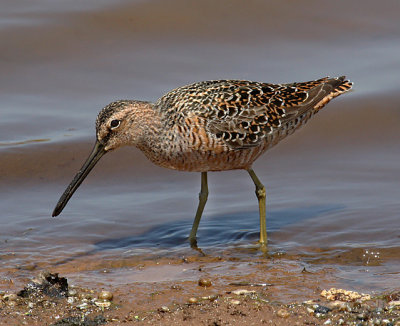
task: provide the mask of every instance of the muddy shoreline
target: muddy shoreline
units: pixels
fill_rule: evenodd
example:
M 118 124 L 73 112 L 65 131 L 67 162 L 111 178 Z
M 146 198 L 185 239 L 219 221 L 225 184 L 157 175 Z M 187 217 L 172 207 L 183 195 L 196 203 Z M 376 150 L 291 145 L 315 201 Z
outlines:
M 8 278 L 8 289 L 0 293 L 0 319 L 2 325 L 128 325 L 137 323 L 163 325 L 236 325 L 241 324 L 258 325 L 262 324 L 287 325 L 400 325 L 400 289 L 383 292 L 376 292 L 363 296 L 350 297 L 340 294 L 329 298 L 320 294 L 338 284 L 334 269 L 320 268 L 306 269 L 296 262 L 270 257 L 268 265 L 264 258 L 248 260 L 236 260 L 232 258 L 193 255 L 177 259 L 143 260 L 124 268 L 127 276 L 124 284 L 116 284 L 112 282 L 114 269 L 103 268 L 102 282 L 96 282 L 96 276 L 89 287 L 85 287 L 85 280 L 79 280 L 79 271 L 73 272 L 73 265 L 64 264 L 53 268 L 50 274 L 31 266 L 25 266 L 25 271 L 34 277 L 25 279 L 24 286 L 20 281 L 15 283 L 12 277 Z M 134 274 L 138 269 L 148 274 L 155 273 L 171 273 L 170 280 L 150 282 L 129 282 L 129 274 Z M 54 278 L 65 280 L 59 284 L 43 286 L 43 275 L 50 275 Z M 187 271 L 196 275 L 190 280 L 179 280 L 179 274 Z M 7 275 L 17 275 L 19 270 L 15 270 Z M 240 272 L 247 263 L 246 274 Z M 94 266 L 85 268 L 94 270 L 99 267 Z M 219 266 L 219 272 L 215 270 L 215 265 Z M 6 285 L 3 278 L 2 287 Z
M 2 325 L 57 325 L 61 326 L 90 325 L 152 324 L 159 325 L 258 325 L 262 324 L 289 325 L 400 325 L 400 308 L 399 303 L 400 293 L 386 293 L 375 296 L 366 301 L 356 300 L 342 300 L 330 301 L 317 295 L 305 298 L 305 300 L 287 304 L 272 300 L 267 287 L 260 284 L 246 286 L 246 282 L 234 283 L 215 294 L 207 295 L 209 291 L 194 284 L 174 282 L 160 286 L 155 284 L 144 293 L 136 291 L 128 286 L 124 289 L 114 289 L 112 301 L 98 299 L 103 293 L 97 289 L 89 289 L 76 286 L 71 288 L 67 297 L 57 298 L 46 295 L 31 295 L 25 298 L 9 293 L 0 293 L 0 319 Z M 177 299 L 183 290 L 192 289 L 192 296 L 184 295 Z

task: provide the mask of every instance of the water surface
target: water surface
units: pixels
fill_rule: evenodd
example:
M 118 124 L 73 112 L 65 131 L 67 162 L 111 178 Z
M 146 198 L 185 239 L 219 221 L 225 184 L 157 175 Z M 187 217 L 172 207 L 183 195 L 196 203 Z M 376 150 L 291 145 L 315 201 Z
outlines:
M 1 74 L 0 135 L 0 270 L 2 278 L 31 276 L 39 269 L 75 263 L 83 280 L 95 279 L 91 273 L 112 266 L 114 283 L 122 282 L 127 276 L 126 267 L 134 261 L 193 255 L 186 241 L 197 204 L 201 175 L 167 170 L 154 166 L 136 149 L 126 148 L 105 156 L 76 193 L 60 217 L 50 218 L 51 212 L 59 197 L 90 151 L 94 140 L 94 122 L 97 112 L 114 99 L 131 98 L 153 101 L 169 90 L 184 84 L 207 79 L 236 78 L 272 82 L 304 81 L 328 75 L 336 76 L 346 74 L 355 82 L 354 91 L 334 100 L 304 128 L 259 159 L 253 167 L 267 188 L 267 218 L 271 254 L 314 268 L 334 268 L 342 284 L 365 290 L 390 290 L 399 287 L 400 238 L 400 169 L 400 110 L 398 96 L 400 82 L 398 1 L 385 1 L 385 7 L 373 1 L 348 1 L 344 9 L 340 3 L 310 1 L 306 3 L 214 1 L 118 1 L 110 5 L 108 1 L 58 2 L 40 0 L 28 5 L 4 0 L 0 5 Z M 210 195 L 198 234 L 200 246 L 211 256 L 220 255 L 246 261 L 263 257 L 255 248 L 259 230 L 257 205 L 252 182 L 245 171 L 234 171 L 209 174 Z M 169 279 L 169 271 L 162 276 L 131 274 L 132 281 Z M 193 274 L 178 274 L 174 277 L 193 278 Z M 0 290 L 8 285 L 0 282 Z M 130 261 L 125 267 L 121 260 Z

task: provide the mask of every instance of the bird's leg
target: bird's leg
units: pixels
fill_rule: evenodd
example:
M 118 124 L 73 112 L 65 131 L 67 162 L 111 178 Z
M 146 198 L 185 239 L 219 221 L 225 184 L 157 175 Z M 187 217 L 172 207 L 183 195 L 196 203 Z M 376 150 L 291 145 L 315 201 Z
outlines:
M 199 202 L 195 218 L 193 224 L 191 232 L 189 236 L 189 238 L 190 244 L 192 248 L 197 248 L 197 242 L 196 237 L 197 231 L 200 221 L 208 196 L 208 195 L 207 172 L 202 172 L 201 175 L 201 190 L 199 194 Z
M 253 170 L 253 169 L 250 168 L 247 170 L 251 177 L 256 187 L 256 191 L 255 192 L 258 199 L 259 204 L 260 226 L 260 239 L 259 241 L 262 247 L 266 247 L 267 243 L 266 220 L 266 191 L 264 186 L 260 181 Z

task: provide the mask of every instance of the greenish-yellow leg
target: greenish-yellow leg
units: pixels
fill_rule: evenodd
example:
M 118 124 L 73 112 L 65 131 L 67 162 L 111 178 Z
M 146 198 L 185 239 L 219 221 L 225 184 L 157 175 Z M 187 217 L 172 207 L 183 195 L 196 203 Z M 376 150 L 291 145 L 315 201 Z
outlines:
M 201 190 L 199 194 L 199 202 L 195 218 L 193 224 L 189 239 L 191 247 L 197 248 L 197 243 L 196 236 L 198 228 L 204 208 L 207 201 L 208 195 L 207 173 L 208 172 L 202 172 L 201 175 Z
M 253 170 L 251 168 L 247 170 L 251 177 L 256 187 L 256 191 L 255 192 L 258 199 L 259 204 L 260 226 L 260 238 L 259 243 L 260 241 L 261 246 L 265 247 L 267 244 L 266 220 L 266 191 L 264 186 L 260 181 Z

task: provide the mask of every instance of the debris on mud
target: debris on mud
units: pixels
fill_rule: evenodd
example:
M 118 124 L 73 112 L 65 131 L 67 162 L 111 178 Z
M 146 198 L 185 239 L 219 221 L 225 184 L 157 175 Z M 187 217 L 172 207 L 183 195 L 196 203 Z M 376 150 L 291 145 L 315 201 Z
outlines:
M 16 293 L 0 292 L 0 320 L 6 324 L 44 325 L 61 326 L 90 326 L 130 324 L 131 322 L 158 325 L 186 325 L 191 323 L 210 325 L 241 324 L 257 324 L 269 323 L 277 325 L 373 325 L 400 326 L 400 292 L 396 291 L 378 296 L 367 295 L 341 289 L 324 290 L 322 296 L 300 303 L 296 302 L 288 304 L 277 302 L 268 287 L 255 287 L 249 284 L 238 289 L 227 283 L 222 288 L 218 286 L 198 286 L 198 282 L 179 282 L 160 284 L 155 282 L 152 286 L 125 285 L 120 288 L 108 289 L 87 289 L 70 285 L 65 277 L 47 272 L 43 272 L 20 291 Z M 180 291 L 178 296 L 176 291 L 178 287 Z
M 92 319 L 88 317 L 83 317 L 85 318 L 79 317 L 67 317 L 52 324 L 49 326 L 95 326 L 102 325 L 106 323 L 106 319 L 103 316 L 99 315 L 101 316 L 97 316 Z
M 323 290 L 320 295 L 332 301 L 336 300 L 348 302 L 359 300 L 360 301 L 366 301 L 371 300 L 371 296 L 368 294 L 361 293 L 361 294 L 357 292 L 340 289 L 332 288 L 329 290 Z
M 24 289 L 17 293 L 18 296 L 26 298 L 30 296 L 37 296 L 46 295 L 50 297 L 59 298 L 66 297 L 68 293 L 68 284 L 67 279 L 63 277 L 59 277 L 57 272 L 53 274 L 46 271 L 41 273 L 40 273 L 38 277 L 32 280 Z

